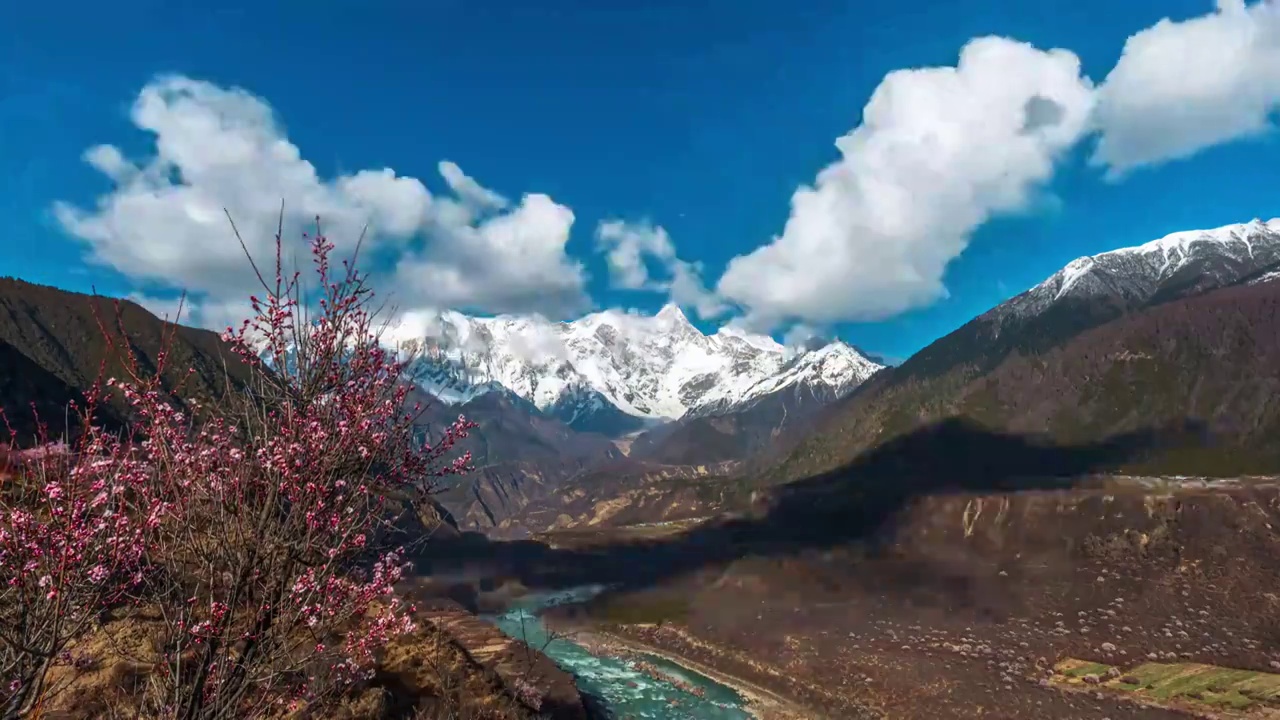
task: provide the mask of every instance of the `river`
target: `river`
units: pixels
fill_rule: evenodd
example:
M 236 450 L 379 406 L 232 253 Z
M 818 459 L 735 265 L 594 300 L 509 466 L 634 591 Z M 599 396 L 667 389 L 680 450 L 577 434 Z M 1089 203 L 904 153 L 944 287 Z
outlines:
M 664 680 L 658 680 L 631 666 L 627 661 L 594 655 L 581 646 L 566 638 L 553 638 L 548 643 L 548 633 L 538 615 L 541 610 L 550 606 L 584 601 L 601 591 L 603 587 L 593 586 L 555 593 L 530 595 L 523 598 L 505 614 L 489 618 L 506 634 L 541 650 L 562 668 L 576 677 L 580 689 L 602 699 L 614 717 L 650 720 L 747 720 L 753 716 L 745 710 L 745 700 L 734 690 L 707 677 L 655 656 L 641 655 L 644 660 L 664 673 L 700 690 L 701 697 Z

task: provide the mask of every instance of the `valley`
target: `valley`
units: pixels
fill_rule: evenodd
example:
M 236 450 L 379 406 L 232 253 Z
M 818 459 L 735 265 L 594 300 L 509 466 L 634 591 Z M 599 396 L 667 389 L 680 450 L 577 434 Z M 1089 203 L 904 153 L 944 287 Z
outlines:
M 529 582 L 615 581 L 621 587 L 580 609 L 558 608 L 549 620 L 554 626 L 585 628 L 669 653 L 759 684 L 828 717 L 1268 717 L 1276 702 L 1267 695 L 1230 707 L 1198 697 L 1119 690 L 1105 677 L 1086 687 L 1059 669 L 1069 661 L 1099 662 L 1126 670 L 1148 664 L 1198 663 L 1274 675 L 1280 673 L 1276 588 L 1280 586 L 1280 503 L 1278 492 L 1280 283 L 1270 282 L 1280 257 L 1276 223 L 1254 223 L 1180 235 L 1082 261 L 941 339 L 901 365 L 879 371 L 852 392 L 813 411 L 793 434 L 783 429 L 749 451 L 724 452 L 749 421 L 728 416 L 684 419 L 630 447 L 662 445 L 672 466 L 607 465 L 572 476 L 556 492 L 533 499 L 491 531 L 495 537 L 530 537 L 552 549 L 528 566 L 549 568 Z M 565 552 L 582 575 L 560 579 L 553 570 Z M 682 452 L 717 460 L 719 464 L 680 463 Z
M 703 335 L 673 306 L 650 318 L 609 312 L 558 325 L 507 317 L 442 316 L 438 336 L 396 335 L 388 346 L 409 360 L 412 399 L 426 404 L 414 430 L 431 443 L 460 414 L 478 425 L 457 447 L 470 453 L 474 469 L 418 497 L 390 498 L 391 525 L 412 543 L 415 575 L 404 582 L 432 635 L 450 646 L 464 677 L 522 718 L 542 706 L 552 717 L 741 718 L 1041 718 L 1052 719 L 1275 718 L 1280 711 L 1280 277 L 1280 222 L 1257 222 L 1177 235 L 1078 261 L 890 368 L 836 339 L 792 348 L 733 329 Z M 107 349 L 89 341 L 103 300 L 6 279 L 0 287 L 0 389 L 15 441 L 30 443 L 38 420 L 85 393 Z M 220 393 L 247 383 L 252 373 L 230 363 L 214 334 L 182 328 L 180 365 L 194 369 L 192 385 L 171 384 L 176 397 L 216 403 Z M 144 358 L 153 358 L 168 324 L 126 303 L 122 334 Z M 395 655 L 384 680 L 420 689 L 430 685 L 413 655 Z M 113 408 L 106 421 L 123 426 L 129 417 Z
M 504 543 L 474 557 L 499 584 L 572 587 L 590 577 L 615 584 L 614 589 L 585 604 L 554 607 L 544 617 L 548 625 L 571 636 L 583 631 L 668 654 L 764 688 L 823 717 L 1093 718 L 1235 717 L 1226 710 L 1188 697 L 1141 702 L 1104 686 L 1064 694 L 1054 669 L 1069 658 L 1133 668 L 1144 663 L 1197 663 L 1279 675 L 1276 581 L 1280 576 L 1280 480 L 1249 479 L 1226 487 L 1151 488 L 1132 479 L 1097 479 L 1096 486 L 923 496 L 887 506 L 875 526 L 839 532 L 829 523 L 824 535 L 794 532 L 799 516 L 552 533 L 524 545 Z M 1272 702 L 1263 697 L 1252 703 L 1255 717 Z

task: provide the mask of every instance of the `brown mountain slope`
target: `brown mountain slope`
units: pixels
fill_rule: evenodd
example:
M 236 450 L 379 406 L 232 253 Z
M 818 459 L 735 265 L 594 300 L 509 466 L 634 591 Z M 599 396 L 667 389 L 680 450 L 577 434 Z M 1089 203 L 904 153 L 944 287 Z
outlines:
M 938 347 L 917 356 L 934 367 L 913 361 L 878 376 L 825 416 L 820 428 L 764 477 L 774 482 L 811 476 L 846 464 L 870 448 L 929 423 L 949 418 L 966 418 L 998 431 L 1039 434 L 1050 442 L 1089 442 L 1120 433 L 1193 421 L 1202 422 L 1208 436 L 1185 437 L 1174 447 L 1163 446 L 1113 469 L 1148 473 L 1221 475 L 1280 472 L 1280 281 L 1234 286 L 1149 307 L 1087 329 L 1045 349 L 1019 347 L 1018 338 L 1006 338 L 1007 351 L 997 357 L 981 352 L 953 355 L 951 365 L 937 373 Z M 934 345 L 952 345 L 968 326 Z
M 478 425 L 457 447 L 459 451 L 470 451 L 475 467 L 527 462 L 546 462 L 559 463 L 570 460 L 598 458 L 604 460 L 619 457 L 621 453 L 610 439 L 602 435 L 574 430 L 559 420 L 542 413 L 531 403 L 508 392 L 489 392 L 461 404 L 451 405 L 437 401 L 427 393 L 416 390 L 411 393 L 410 402 L 420 403 L 424 409 L 419 423 L 430 434 L 456 420 L 460 414 Z
M 170 334 L 173 338 L 163 376 L 167 390 L 177 391 L 178 401 L 192 400 L 215 402 L 230 390 L 243 387 L 251 372 L 214 332 L 166 323 L 135 303 L 120 300 L 118 324 L 115 300 L 0 277 L 0 399 L 21 442 L 30 442 L 35 426 L 31 405 L 54 434 L 61 434 L 67 425 L 64 409 L 68 400 L 81 399 L 103 370 L 104 378 L 123 373 L 122 354 L 110 346 L 133 349 L 144 372 L 154 372 L 158 354 Z M 117 399 L 100 414 L 103 422 L 117 425 L 125 416 L 125 407 Z M 102 327 L 107 329 L 111 343 L 104 338 Z
M 523 503 L 503 517 L 498 517 L 488 532 L 495 537 L 523 537 L 528 534 L 570 527 L 680 521 L 714 515 L 721 509 L 741 505 L 748 499 L 744 483 L 724 477 L 734 464 L 730 462 L 717 465 L 665 465 L 626 458 L 609 464 L 588 468 L 556 484 L 545 484 L 527 495 Z M 522 489 L 527 488 L 530 480 L 526 478 Z
M 530 403 L 510 393 L 490 392 L 459 405 L 452 406 L 435 402 L 424 394 L 422 400 L 427 406 L 421 422 L 429 430 L 445 426 L 461 415 L 478 425 L 457 447 L 459 452 L 471 451 L 474 470 L 442 487 L 438 499 L 457 519 L 462 528 L 486 530 L 500 523 L 532 501 L 555 494 L 564 480 L 591 466 L 616 460 L 622 456 L 616 445 L 606 436 L 577 431 L 555 418 L 545 415 Z
M 79 391 L 23 354 L 18 348 L 6 342 L 0 341 L 0 409 L 18 435 L 30 435 L 37 416 L 48 424 L 56 427 L 63 423 L 69 402 L 82 400 L 84 396 Z M 0 426 L 0 442 L 7 438 L 8 430 Z
M 828 393 L 816 392 L 809 386 L 792 386 L 760 397 L 747 406 L 716 414 L 679 419 L 640 434 L 631 444 L 630 456 L 659 464 L 682 465 L 706 465 L 751 459 L 759 461 L 780 447 L 790 447 L 806 433 L 821 410 L 835 401 Z

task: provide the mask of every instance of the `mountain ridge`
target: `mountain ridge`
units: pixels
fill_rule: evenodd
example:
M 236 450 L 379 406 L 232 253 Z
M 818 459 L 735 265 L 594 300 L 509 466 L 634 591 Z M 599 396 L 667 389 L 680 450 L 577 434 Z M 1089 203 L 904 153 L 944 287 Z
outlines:
M 1231 373 L 1243 358 L 1219 357 L 1216 370 L 1198 359 L 1215 351 L 1203 338 L 1217 338 L 1254 347 L 1266 347 L 1264 334 L 1280 332 L 1269 312 L 1271 296 L 1280 286 L 1266 280 L 1280 265 L 1280 220 L 1256 221 L 1175 233 L 1141 244 L 1074 260 L 1034 287 L 994 307 L 926 347 L 897 367 L 889 368 L 828 409 L 812 434 L 761 475 L 767 484 L 789 481 L 837 468 L 868 449 L 925 423 L 960 414 L 978 418 L 995 428 L 1040 432 L 1077 441 L 1107 423 L 1128 427 L 1096 404 L 1097 397 L 1078 395 L 1087 384 L 1083 378 L 1115 373 L 1109 391 L 1135 408 L 1149 408 L 1169 421 L 1173 406 L 1199 397 L 1186 388 L 1159 386 L 1150 398 L 1133 397 L 1118 378 L 1134 370 L 1115 327 L 1156 334 L 1161 326 L 1177 327 L 1176 337 L 1140 351 L 1151 355 L 1151 371 L 1162 377 L 1184 376 L 1176 367 L 1194 365 L 1211 374 Z M 1222 298 L 1239 303 L 1239 314 L 1257 320 L 1256 328 L 1240 328 L 1224 321 Z M 1024 380 L 1034 376 L 1060 392 L 1060 397 L 1044 397 Z M 1092 409 L 1067 420 L 1066 398 L 1072 398 Z M 1066 375 L 1056 377 L 1044 370 L 1047 363 Z M 1088 362 L 1069 362 L 1072 352 L 1088 358 Z M 1033 400 L 1043 409 L 1024 416 Z M 1195 387 L 1220 383 L 1217 379 L 1195 382 Z
M 1079 297 L 1107 295 L 1138 304 L 1195 291 L 1207 281 L 1220 286 L 1244 277 L 1243 266 L 1264 267 L 1280 262 L 1280 221 L 1279 217 L 1265 222 L 1259 219 L 1207 229 L 1175 232 L 1136 246 L 1121 248 L 1075 259 L 1036 286 L 983 314 L 980 318 L 1033 313 L 1068 296 Z M 1226 280 L 1227 273 L 1234 273 L 1234 279 Z M 1206 265 L 1209 260 L 1217 261 L 1218 265 Z
M 1071 262 L 1034 287 L 982 313 L 897 366 L 881 368 L 843 397 L 813 410 L 805 420 L 777 433 L 768 422 L 743 429 L 724 417 L 686 419 L 641 435 L 632 444 L 632 455 L 667 463 L 705 462 L 730 456 L 736 444 L 763 447 L 752 459 L 698 478 L 656 482 L 639 477 L 591 478 L 590 495 L 566 504 L 537 501 L 506 525 L 567 527 L 616 522 L 659 522 L 679 518 L 745 512 L 778 493 L 815 478 L 830 478 L 842 493 L 864 485 L 909 483 L 922 472 L 940 483 L 954 482 L 961 472 L 978 473 L 1006 459 L 986 456 L 970 439 L 1009 437 L 1045 452 L 1028 454 L 1018 472 L 1055 476 L 1071 469 L 1052 466 L 1056 447 L 1102 447 L 1116 438 L 1146 438 L 1140 446 L 1092 469 L 1097 474 L 1217 477 L 1280 474 L 1280 327 L 1280 222 L 1253 222 L 1189 232 Z M 872 456 L 876 474 L 868 476 Z
M 161 351 L 166 351 L 162 385 L 180 405 L 192 400 L 208 404 L 245 387 L 253 372 L 215 332 L 168 323 L 134 302 L 74 292 L 0 276 L 0 404 L 20 445 L 38 441 L 40 424 L 54 437 L 75 432 L 75 418 L 67 414 L 67 402 L 81 402 L 95 381 L 123 375 L 126 369 L 122 349 L 127 346 L 143 372 L 155 372 Z M 121 427 L 133 413 L 122 399 L 112 394 L 98 410 L 98 420 L 111 427 Z M 0 443 L 9 432 L 0 422 Z
M 839 339 L 815 348 L 790 349 L 768 337 L 727 326 L 708 336 L 693 326 L 678 307 L 670 303 L 652 317 L 606 310 L 570 322 L 554 323 L 530 316 L 473 317 L 450 311 L 409 319 L 397 327 L 391 340 L 402 352 L 415 354 L 408 374 L 420 387 L 447 403 L 456 404 L 501 387 L 533 403 L 538 409 L 576 429 L 621 436 L 682 418 L 730 413 L 774 392 L 799 387 L 823 398 L 840 398 L 881 366 Z

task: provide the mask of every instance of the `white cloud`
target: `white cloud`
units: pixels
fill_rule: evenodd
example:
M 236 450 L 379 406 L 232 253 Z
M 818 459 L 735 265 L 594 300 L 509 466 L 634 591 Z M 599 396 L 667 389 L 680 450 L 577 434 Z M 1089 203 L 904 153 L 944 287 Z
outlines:
M 126 160 L 118 149 L 112 146 L 104 145 L 89 148 L 83 155 L 83 159 L 92 166 L 113 180 L 121 181 L 126 179 L 136 172 L 136 168 Z
M 996 37 L 976 38 L 962 48 L 957 66 L 894 71 L 885 77 L 863 110 L 861 123 L 835 142 L 840 157 L 794 193 L 783 231 L 764 246 L 733 259 L 713 290 L 705 286 L 702 264 L 681 259 L 666 229 L 648 222 L 602 221 L 595 231 L 615 288 L 660 293 L 704 319 L 722 316 L 733 301 L 744 313 L 733 321 L 756 332 L 792 326 L 825 328 L 840 322 L 884 319 L 945 297 L 944 270 L 966 248 L 972 231 L 995 216 L 1034 208 L 1060 157 L 1092 132 L 1099 136 L 1092 160 L 1114 178 L 1134 168 L 1186 157 L 1205 147 L 1267 132 L 1280 105 L 1280 0 L 1219 0 L 1216 11 L 1180 23 L 1166 19 L 1129 37 L 1119 62 L 1098 90 L 1082 75 L 1076 55 Z M 376 284 L 400 306 L 433 314 L 439 308 L 565 317 L 587 307 L 585 268 L 565 252 L 575 216 L 571 209 L 535 192 L 515 200 L 486 187 L 447 159 L 436 166 L 447 192 L 434 195 L 422 181 L 379 167 L 324 179 L 288 139 L 267 102 L 241 90 L 180 77 L 161 77 L 142 89 L 132 109 L 133 123 L 155 137 L 152 154 L 138 162 L 110 144 L 89 148 L 83 159 L 115 184 L 90 210 L 59 203 L 54 208 L 63 227 L 86 242 L 94 259 L 152 287 L 189 289 L 194 297 L 187 318 L 215 326 L 240 307 L 255 283 L 221 209 L 229 208 L 256 258 L 269 259 L 280 200 L 286 200 L 286 231 L 293 237 L 318 214 L 341 252 L 348 251 L 363 226 L 370 225 L 376 258 L 392 261 Z
M 452 308 L 478 308 L 490 313 L 514 313 L 545 312 L 558 317 L 587 305 L 583 290 L 586 275 L 581 263 L 566 256 L 565 249 L 574 220 L 574 212 L 543 194 L 528 194 L 516 207 L 472 225 L 442 225 L 434 230 L 439 240 L 417 255 L 403 259 L 396 268 L 393 285 L 410 304 Z
M 362 211 L 374 225 L 374 232 L 400 237 L 411 236 L 420 230 L 432 204 L 432 197 L 423 184 L 415 179 L 397 176 L 393 170 L 386 168 L 380 170 L 362 170 L 353 175 L 341 177 L 336 184 L 343 196 Z
M 1246 6 L 1244 0 L 1219 0 L 1216 12 L 1181 22 L 1166 19 L 1129 37 L 1119 61 L 1099 89 L 1096 119 L 1101 136 L 1092 161 L 1108 167 L 1113 178 L 1133 168 L 1189 156 L 1208 146 L 1264 133 L 1272 128 L 1271 118 L 1280 108 L 1280 1 L 1266 0 Z
M 689 262 L 677 260 L 670 265 L 671 278 L 667 284 L 667 290 L 671 301 L 679 306 L 693 309 L 699 318 L 708 319 L 720 316 L 728 309 L 728 305 L 713 292 L 707 288 L 702 279 L 702 264 L 698 262 Z
M 545 363 L 569 361 L 571 357 L 568 348 L 557 324 L 550 322 L 538 314 L 524 319 L 522 330 L 511 335 L 509 348 L 514 354 L 528 362 Z
M 896 71 L 885 77 L 864 109 L 862 125 L 835 141 L 842 157 L 819 173 L 813 185 L 800 187 L 791 198 L 791 213 L 782 233 L 766 246 L 732 260 L 718 284 L 717 292 L 743 306 L 753 327 L 773 327 L 792 319 L 820 325 L 840 321 L 881 319 L 944 297 L 943 270 L 966 246 L 971 232 L 994 215 L 1021 210 L 1052 174 L 1055 161 L 1085 133 L 1093 101 L 1093 89 L 1074 54 L 1064 50 L 1045 51 L 1004 38 L 988 37 L 972 40 L 962 49 L 958 66 Z
M 197 298 L 174 295 L 157 296 L 135 291 L 126 298 L 146 309 L 161 319 L 186 325 L 206 328 L 220 333 L 230 328 L 238 331 L 244 322 L 252 313 L 251 304 L 247 297 L 241 297 L 221 299 L 212 297 Z
M 683 307 L 692 308 L 700 318 L 711 318 L 722 314 L 726 308 L 725 303 L 706 287 L 701 277 L 702 267 L 700 263 L 684 261 L 678 257 L 674 244 L 665 229 L 647 222 L 633 223 L 620 220 L 601 221 L 596 232 L 598 247 L 605 255 L 612 283 L 621 289 L 654 291 L 667 293 L 671 302 Z M 666 277 L 654 278 L 650 272 L 650 262 Z
M 500 209 L 507 206 L 509 202 L 505 197 L 480 185 L 475 179 L 465 174 L 457 164 L 449 161 L 441 161 L 438 165 L 438 170 L 448 185 L 459 197 L 466 204 L 478 209 Z
M 154 154 L 140 163 L 131 162 L 113 145 L 89 148 L 84 159 L 114 182 L 114 188 L 89 210 L 58 202 L 54 212 L 64 228 L 87 243 L 92 259 L 139 281 L 190 291 L 201 306 L 211 307 L 239 301 L 257 285 L 224 214 L 228 209 L 254 258 L 267 263 L 273 256 L 273 237 L 283 199 L 287 240 L 294 240 L 318 215 L 340 254 L 348 253 L 367 224 L 373 247 L 399 264 L 391 287 L 379 287 L 401 304 L 406 296 L 416 303 L 434 306 L 462 305 L 481 312 L 496 312 L 515 307 L 559 312 L 585 305 L 583 266 L 564 255 L 573 213 L 544 195 L 528 195 L 515 207 L 446 160 L 437 168 L 456 197 L 434 196 L 420 180 L 396 174 L 391 168 L 369 169 L 325 180 L 285 135 L 267 102 L 249 93 L 179 76 L 166 76 L 145 85 L 132 106 L 131 120 L 154 137 Z
M 821 337 L 822 333 L 818 328 L 801 323 L 792 326 L 784 333 L 782 344 L 790 350 L 794 350 L 801 347 L 816 338 Z
M 650 280 L 646 258 L 650 257 L 664 264 L 675 258 L 674 247 L 665 229 L 645 223 L 633 224 L 618 220 L 600 222 L 596 233 L 599 247 L 605 253 L 612 281 L 617 287 L 634 290 L 650 288 Z
M 802 323 L 793 325 L 783 333 L 781 342 L 785 349 L 785 357 L 790 358 L 800 354 L 805 350 L 807 345 L 813 341 L 822 337 L 823 333 L 816 327 Z
M 766 246 L 732 260 L 715 289 L 746 311 L 745 325 L 761 331 L 796 321 L 817 324 L 884 319 L 945 297 L 944 270 L 966 247 L 972 231 L 996 215 L 1028 209 L 1064 152 L 1091 134 L 1099 135 L 1091 162 L 1106 167 L 1111 180 L 1134 168 L 1187 157 L 1206 147 L 1267 133 L 1280 109 L 1280 0 L 1218 0 L 1216 11 L 1180 23 L 1165 19 L 1129 37 L 1117 66 L 1096 90 L 1081 73 L 1077 57 L 1066 50 L 1043 51 L 1005 38 L 979 38 L 964 46 L 957 67 L 897 71 L 885 77 L 864 110 L 862 125 L 836 141 L 841 157 L 793 195 L 791 213 L 782 233 Z

